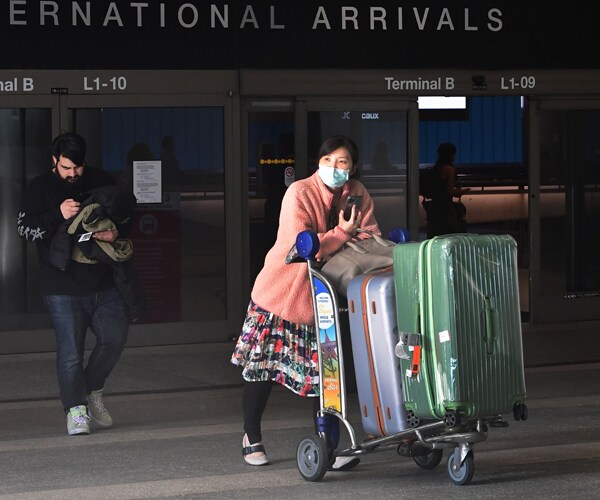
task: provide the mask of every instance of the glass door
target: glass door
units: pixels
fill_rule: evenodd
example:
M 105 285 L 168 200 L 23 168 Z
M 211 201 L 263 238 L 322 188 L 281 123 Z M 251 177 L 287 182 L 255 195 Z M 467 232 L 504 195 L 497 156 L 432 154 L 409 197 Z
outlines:
M 0 96 L 0 332 L 7 332 L 13 330 L 30 330 L 46 328 L 50 325 L 38 287 L 39 279 L 39 264 L 35 245 L 20 239 L 17 230 L 17 219 L 23 191 L 29 181 L 51 168 L 51 154 L 50 150 L 53 134 L 53 111 L 58 110 L 58 98 L 50 96 Z M 2 341 L 2 351 L 10 350 L 12 345 L 21 342 L 22 337 L 12 334 Z
M 577 100 L 561 101 L 541 100 L 532 102 L 530 113 L 532 136 L 531 154 L 532 162 L 531 218 L 532 230 L 532 321 L 539 322 L 600 319 L 600 262 L 597 249 L 600 243 L 600 100 Z
M 296 179 L 295 143 L 296 139 L 295 114 L 294 103 L 288 100 L 255 100 L 244 103 L 244 131 L 242 135 L 244 139 L 244 161 L 246 174 L 248 198 L 248 210 L 247 215 L 249 239 L 249 249 L 248 254 L 251 285 L 263 265 L 264 257 L 275 241 L 279 224 L 279 214 L 284 193 L 291 182 Z
M 313 174 L 318 165 L 317 153 L 323 140 L 332 135 L 347 135 L 355 141 L 359 149 L 361 181 L 367 188 L 375 203 L 375 215 L 384 236 L 395 227 L 409 227 L 414 235 L 418 234 L 418 212 L 409 208 L 416 207 L 418 175 L 418 147 L 412 147 L 418 143 L 418 116 L 416 101 L 379 102 L 361 101 L 333 101 L 310 101 L 306 103 L 306 121 L 303 128 L 306 134 L 306 155 L 307 176 Z
M 62 127 L 80 133 L 88 142 L 88 164 L 108 170 L 125 188 L 135 190 L 141 166 L 150 166 L 159 172 L 160 182 L 152 189 L 156 191 L 149 201 L 138 197 L 138 206 L 131 236 L 135 250 L 135 265 L 149 303 L 149 313 L 144 319 L 145 328 L 155 324 L 163 342 L 169 338 L 174 340 L 209 341 L 223 340 L 239 328 L 239 315 L 242 310 L 240 286 L 231 285 L 241 275 L 240 214 L 240 197 L 230 196 L 239 177 L 233 170 L 233 140 L 231 135 L 233 114 L 231 98 L 226 96 L 137 96 L 62 96 L 63 116 L 68 117 Z M 174 323 L 166 331 L 160 323 Z M 198 321 L 211 327 L 198 329 Z
M 384 234 L 394 227 L 413 227 L 418 231 L 418 213 L 415 209 L 409 218 L 409 207 L 410 192 L 417 199 L 418 184 L 410 185 L 408 171 L 411 164 L 417 167 L 418 147 L 411 148 L 411 131 L 418 131 L 416 100 L 412 103 L 407 101 L 393 102 L 338 101 L 334 99 L 324 102 L 272 98 L 249 100 L 243 104 L 242 135 L 248 197 L 246 218 L 249 236 L 250 287 L 263 264 L 265 255 L 274 243 L 278 229 L 281 201 L 288 186 L 294 181 L 311 175 L 317 168 L 317 153 L 323 140 L 332 135 L 344 134 L 354 139 L 359 148 L 361 179 L 375 200 L 376 217 Z M 415 127 L 409 127 L 409 115 L 414 121 Z

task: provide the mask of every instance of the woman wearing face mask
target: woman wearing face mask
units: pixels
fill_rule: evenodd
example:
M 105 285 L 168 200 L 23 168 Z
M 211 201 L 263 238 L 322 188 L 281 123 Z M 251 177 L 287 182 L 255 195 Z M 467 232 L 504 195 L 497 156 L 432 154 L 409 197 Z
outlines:
M 231 360 L 233 364 L 242 366 L 245 383 L 243 397 L 244 432 L 241 454 L 249 465 L 265 465 L 269 463 L 262 443 L 261 420 L 273 383 L 278 383 L 302 396 L 317 397 L 319 381 L 316 334 L 311 291 L 305 263 L 285 264 L 285 258 L 300 231 L 309 230 L 316 232 L 321 244 L 316 260 L 326 260 L 356 235 L 358 227 L 380 235 L 374 212 L 374 204 L 363 184 L 358 181 L 358 151 L 354 141 L 344 136 L 335 136 L 326 140 L 319 150 L 319 168 L 311 177 L 291 183 L 283 199 L 276 242 L 266 256 L 264 266 L 255 281 L 247 314 Z M 349 220 L 344 219 L 344 206 L 349 195 L 363 196 L 360 211 L 353 206 Z M 360 461 L 355 457 L 338 457 L 332 470 L 348 470 Z M 333 418 L 331 424 L 335 429 L 332 433 L 339 433 L 339 419 Z M 318 410 L 318 398 L 315 399 L 315 417 Z M 359 238 L 369 237 L 360 232 Z

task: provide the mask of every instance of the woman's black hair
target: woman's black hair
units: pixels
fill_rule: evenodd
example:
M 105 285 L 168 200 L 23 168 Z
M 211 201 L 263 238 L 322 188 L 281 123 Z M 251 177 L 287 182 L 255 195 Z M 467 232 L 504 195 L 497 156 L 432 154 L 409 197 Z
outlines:
M 355 142 L 348 137 L 341 135 L 330 137 L 323 142 L 319 150 L 318 157 L 319 159 L 330 154 L 341 147 L 343 147 L 348 150 L 353 164 L 353 170 L 349 177 L 353 179 L 360 179 L 360 171 L 358 165 L 359 157 L 358 148 Z
M 52 155 L 58 160 L 62 154 L 62 156 L 69 159 L 77 166 L 83 166 L 85 162 L 86 150 L 86 144 L 84 138 L 77 134 L 68 132 L 61 134 L 54 139 L 52 143 Z
M 455 158 L 456 152 L 457 151 L 456 146 L 452 143 L 441 143 L 437 149 L 438 157 L 436 165 L 443 165 L 445 164 L 452 165 Z

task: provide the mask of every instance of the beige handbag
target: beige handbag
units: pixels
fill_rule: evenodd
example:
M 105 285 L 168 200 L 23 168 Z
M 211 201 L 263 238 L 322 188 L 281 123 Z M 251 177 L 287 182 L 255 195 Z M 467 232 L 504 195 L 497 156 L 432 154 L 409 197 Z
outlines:
M 357 239 L 348 242 L 322 266 L 321 271 L 330 281 L 339 294 L 346 296 L 348 285 L 353 278 L 359 275 L 390 267 L 393 265 L 393 249 L 396 244 L 368 231 L 359 229 L 358 232 L 370 234 L 370 238 L 361 240 Z

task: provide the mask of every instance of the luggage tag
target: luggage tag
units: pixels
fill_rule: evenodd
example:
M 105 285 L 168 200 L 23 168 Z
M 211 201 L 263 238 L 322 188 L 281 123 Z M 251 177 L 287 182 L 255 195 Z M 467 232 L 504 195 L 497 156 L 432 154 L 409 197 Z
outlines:
M 411 368 L 406 370 L 406 377 L 411 378 L 416 377 L 419 373 L 421 361 L 421 334 L 417 333 L 409 333 L 403 332 L 400 342 L 395 347 L 395 353 L 397 357 L 407 360 L 410 359 L 410 352 L 412 352 Z M 408 346 L 408 352 L 406 349 Z
M 93 232 L 89 232 L 87 233 L 81 234 L 78 240 L 78 242 L 82 242 L 90 240 L 92 236 Z
M 413 357 L 411 367 L 411 377 L 416 377 L 418 374 L 420 368 L 421 360 L 421 355 L 420 357 L 421 350 L 421 346 L 415 346 L 414 349 L 413 353 Z

